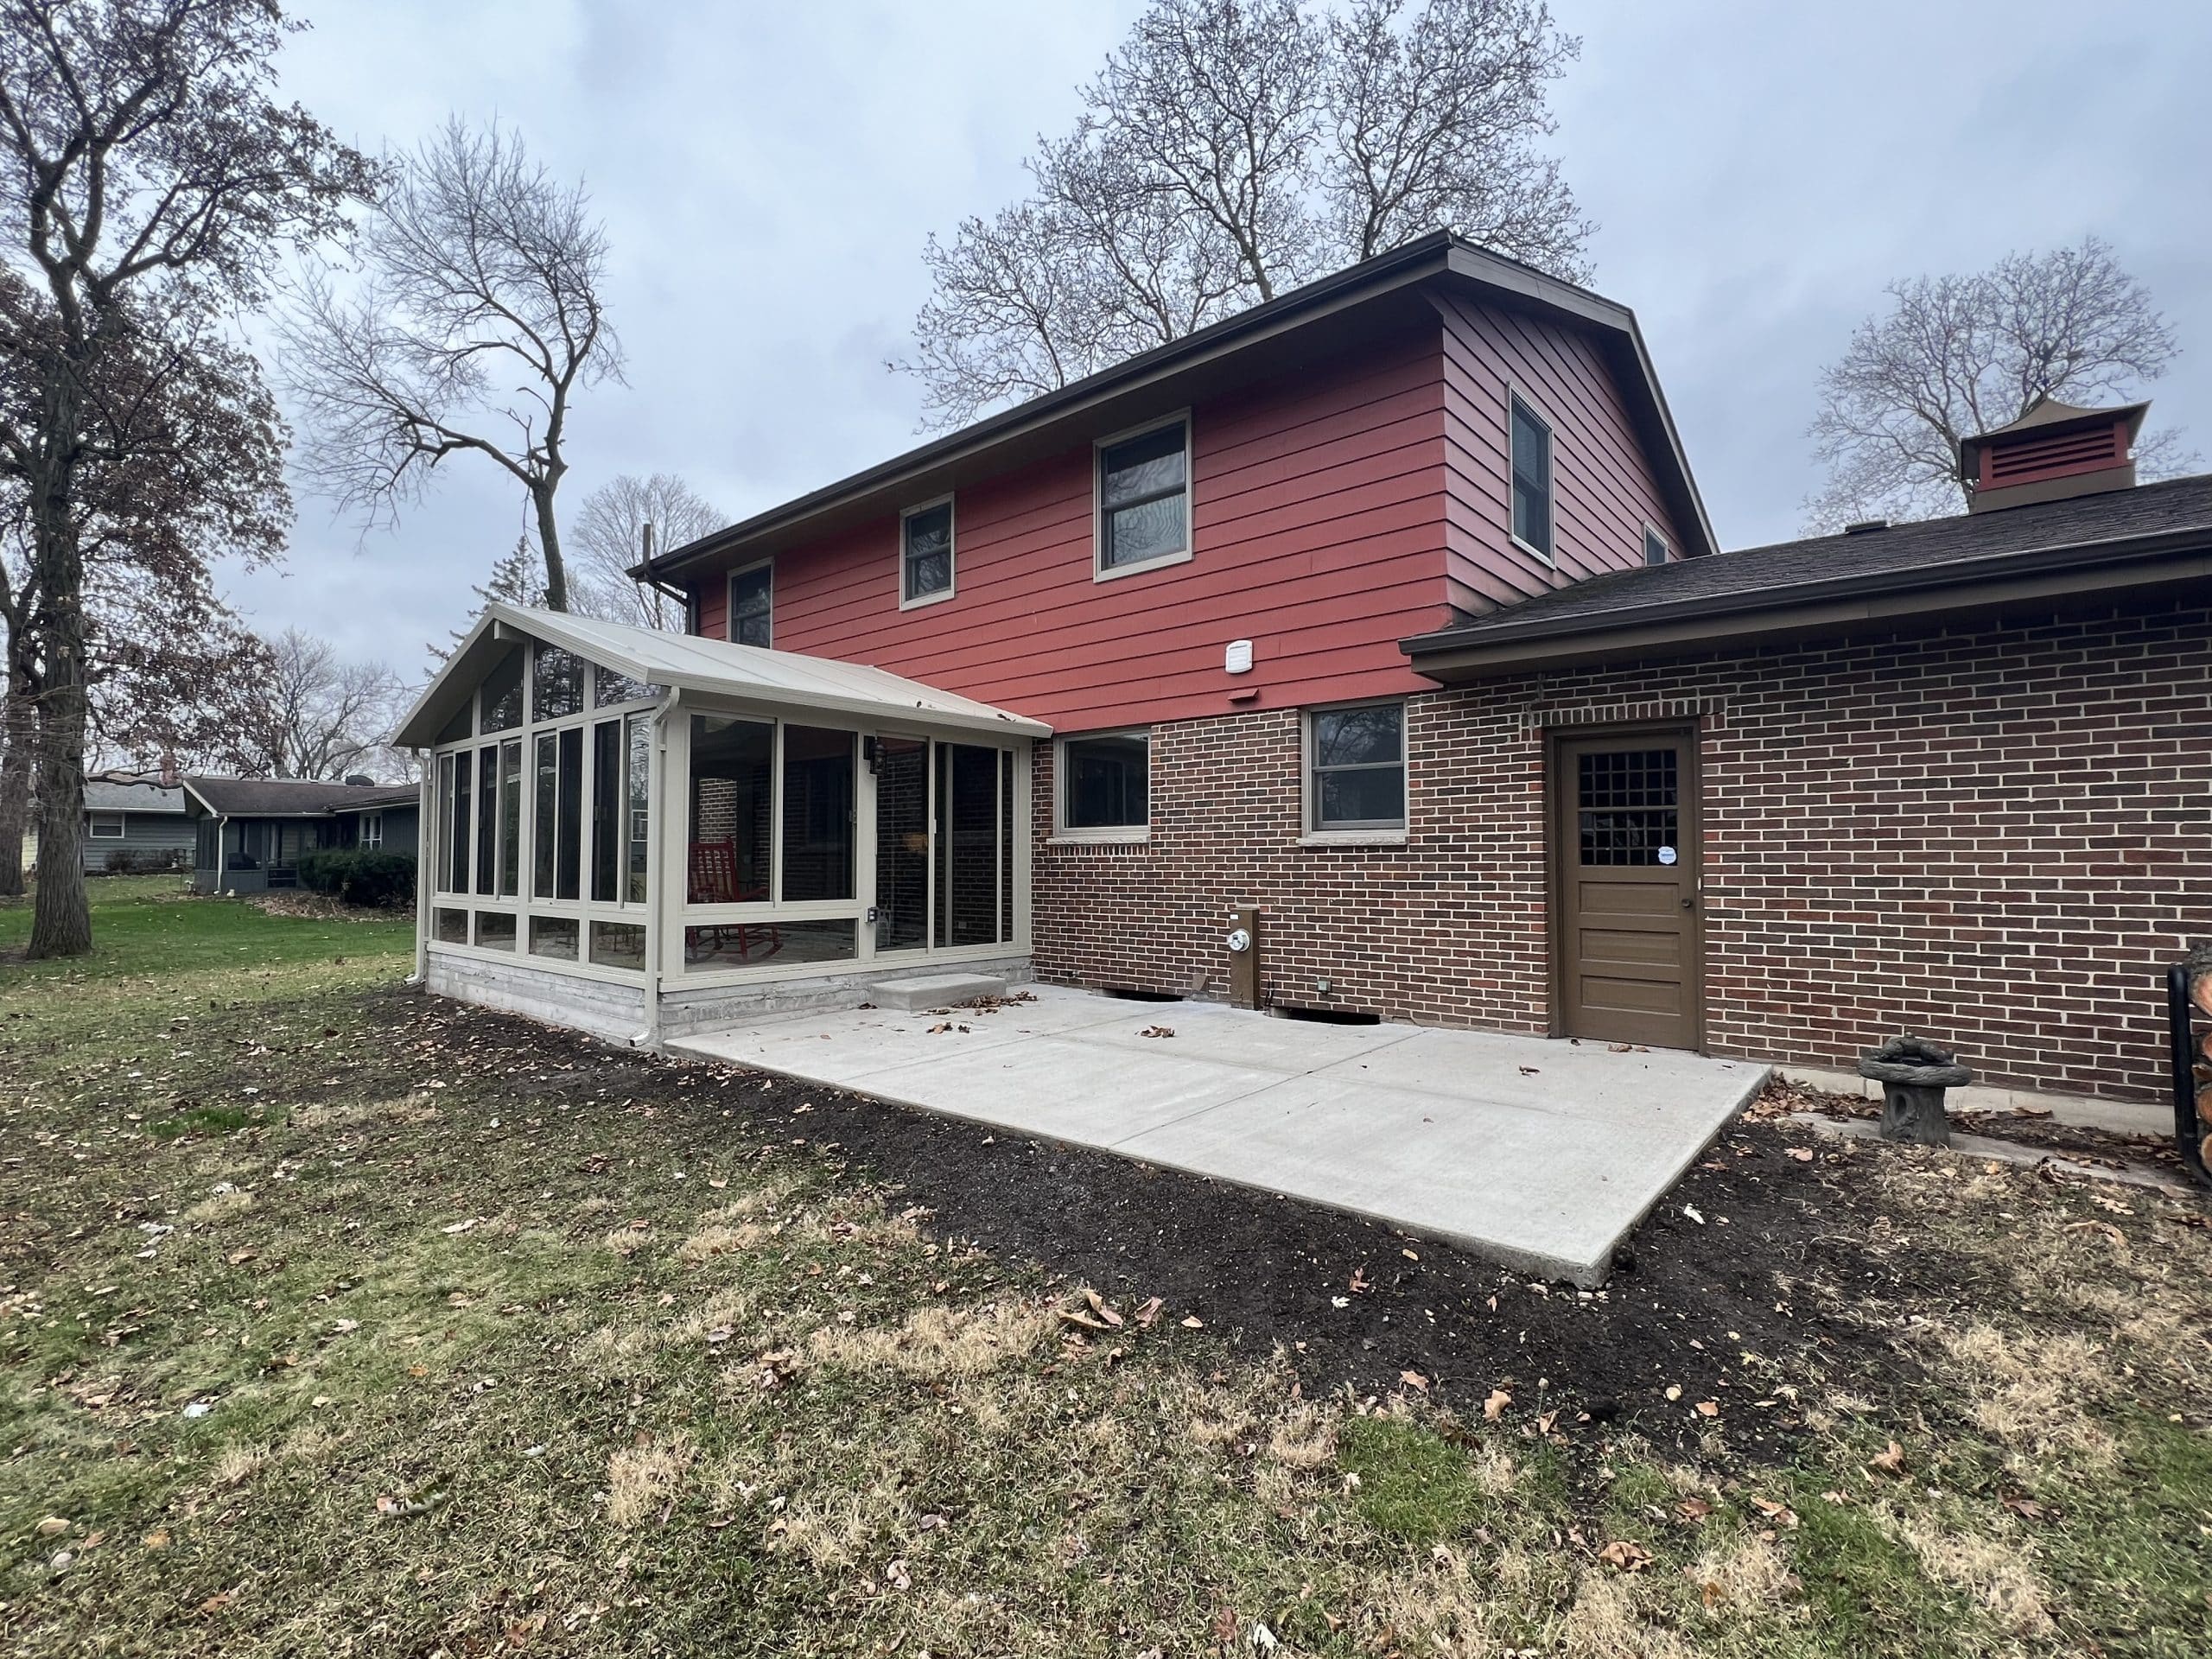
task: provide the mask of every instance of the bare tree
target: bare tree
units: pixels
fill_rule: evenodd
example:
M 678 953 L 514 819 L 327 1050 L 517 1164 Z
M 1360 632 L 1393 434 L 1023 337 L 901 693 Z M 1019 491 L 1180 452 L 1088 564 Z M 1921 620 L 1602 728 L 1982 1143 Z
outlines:
M 210 318 L 257 301 L 274 253 L 321 239 L 372 181 L 372 167 L 298 107 L 275 104 L 273 58 L 291 26 L 276 0 L 0 0 L 0 232 L 10 246 L 3 263 L 30 279 L 0 335 L 8 416 L 0 435 L 0 467 L 21 490 L 28 520 L 39 664 L 37 793 L 43 844 L 70 846 L 79 834 L 89 691 L 85 532 L 86 476 L 105 464 L 116 480 L 171 422 L 138 423 L 139 410 L 175 411 L 159 389 L 168 375 L 209 365 Z M 77 861 L 50 859 L 38 889 L 29 951 L 35 957 L 82 954 L 92 947 L 89 906 Z M 176 451 L 178 494 L 219 480 L 224 457 Z M 219 376 L 236 388 L 243 364 Z M 137 474 L 159 482 L 159 467 Z
M 621 474 L 586 497 L 575 523 L 575 538 L 579 550 L 575 608 L 603 620 L 682 632 L 688 624 L 684 604 L 659 588 L 633 580 L 627 573 L 645 556 L 645 531 L 651 526 L 655 550 L 677 548 L 722 527 L 729 520 L 675 474 L 657 473 L 645 479 Z
M 562 182 L 529 158 L 518 139 L 496 124 L 479 132 L 456 118 L 394 167 L 396 181 L 361 234 L 359 281 L 347 284 L 328 267 L 309 269 L 296 283 L 276 327 L 286 348 L 288 380 L 308 428 L 302 475 L 373 526 L 421 495 L 437 464 L 453 454 L 478 453 L 522 485 L 531 504 L 550 608 L 568 610 L 569 586 L 556 517 L 571 400 L 576 391 L 621 375 L 621 351 L 603 307 L 608 246 L 582 185 Z
M 266 643 L 269 663 L 254 701 L 251 737 L 257 747 L 252 772 L 270 777 L 337 782 L 377 757 L 396 724 L 404 689 L 391 670 L 380 663 L 345 661 L 327 642 L 289 628 Z
M 1810 429 L 1816 457 L 1828 467 L 1828 482 L 1806 503 L 1808 529 L 1834 529 L 1853 520 L 1920 518 L 1959 512 L 1967 500 L 1961 448 L 1962 439 L 2016 421 L 2047 397 L 2080 404 L 2129 397 L 2161 374 L 2178 350 L 2174 336 L 2143 286 L 2120 267 L 2108 245 L 2091 236 L 2075 247 L 2008 255 L 1986 272 L 1907 279 L 1889 284 L 1890 309 L 1858 327 L 1843 357 L 1821 373 L 1819 410 Z M 2171 430 L 2138 442 L 2138 465 L 2146 477 L 2185 468 L 2190 461 Z
M 1332 268 L 1374 256 L 1436 228 L 1448 226 L 1511 256 L 1573 278 L 1587 275 L 1581 251 L 1591 229 L 1538 141 L 1554 130 L 1545 93 L 1580 48 L 1555 29 L 1542 0 L 1359 0 L 1341 14 L 1307 0 L 1154 0 L 1084 95 L 1084 112 L 1069 136 L 1040 143 L 1028 162 L 1031 194 L 993 217 L 964 219 L 948 243 L 931 238 L 924 253 L 934 291 L 917 318 L 915 355 L 891 365 L 922 378 L 927 423 L 956 425 L 1005 400 L 1053 390 L 1141 349 L 1171 341 Z

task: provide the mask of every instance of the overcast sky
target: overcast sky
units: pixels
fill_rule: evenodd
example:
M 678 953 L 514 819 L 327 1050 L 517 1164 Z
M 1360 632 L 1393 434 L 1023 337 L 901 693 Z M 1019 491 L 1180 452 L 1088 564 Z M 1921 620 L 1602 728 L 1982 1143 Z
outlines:
M 1013 197 L 1033 136 L 1068 125 L 1083 82 L 1140 10 L 1135 0 L 823 0 L 814 5 L 575 0 L 298 0 L 315 27 L 286 50 L 286 90 L 363 148 L 410 144 L 451 112 L 511 121 L 540 158 L 587 179 L 614 246 L 612 309 L 627 351 L 627 385 L 589 392 L 575 413 L 563 499 L 571 517 L 590 489 L 619 472 L 676 471 L 735 519 L 893 454 L 915 441 L 917 387 L 881 365 L 901 350 L 926 285 L 918 254 L 925 236 Z M 2177 327 L 2184 356 L 2153 390 L 2155 423 L 2183 425 L 2195 448 L 2212 455 L 2212 5 L 1868 0 L 1829 6 L 1553 0 L 1584 53 L 1556 92 L 1556 153 L 1597 232 L 1595 287 L 1637 310 L 1723 546 L 1788 537 L 1815 478 L 1804 437 L 1817 375 L 1895 276 L 1982 267 L 2006 251 L 2104 236 Z M 264 628 L 297 625 L 410 673 L 475 604 L 470 590 L 523 527 L 524 498 L 503 474 L 464 455 L 397 529 L 362 536 L 304 491 L 289 564 L 230 581 L 233 598 Z

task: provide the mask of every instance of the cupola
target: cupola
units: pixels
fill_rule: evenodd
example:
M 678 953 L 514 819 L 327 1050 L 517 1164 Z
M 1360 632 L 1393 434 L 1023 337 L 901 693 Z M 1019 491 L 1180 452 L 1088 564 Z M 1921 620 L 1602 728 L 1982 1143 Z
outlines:
M 1961 472 L 1970 491 L 1969 510 L 1974 512 L 2129 488 L 2136 482 L 2133 446 L 2149 406 L 2148 402 L 2101 410 L 2082 408 L 2045 397 L 2010 424 L 1964 439 L 1961 444 Z

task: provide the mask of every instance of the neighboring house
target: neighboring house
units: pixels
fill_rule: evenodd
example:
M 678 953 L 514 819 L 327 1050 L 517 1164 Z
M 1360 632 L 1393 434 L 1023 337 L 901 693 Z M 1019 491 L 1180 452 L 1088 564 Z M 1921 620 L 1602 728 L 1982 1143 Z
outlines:
M 2141 1097 L 2162 1088 L 2161 969 L 2212 924 L 2212 478 L 2134 487 L 2130 448 L 2142 411 L 2044 410 L 1969 444 L 1974 513 L 1720 554 L 1631 315 L 1613 302 L 1440 235 L 1366 263 L 660 556 L 640 574 L 690 596 L 691 640 L 494 606 L 424 697 L 400 740 L 434 751 L 439 853 L 422 950 L 433 988 L 644 1040 L 763 1002 L 845 997 L 913 963 L 1031 965 L 1044 980 L 1157 993 L 1221 995 L 1236 913 L 1255 911 L 1255 1001 L 1284 1011 L 1480 1026 L 1837 1068 L 1901 1029 L 1956 1045 L 1988 1084 Z
M 181 869 L 188 867 L 194 843 L 194 829 L 187 813 L 182 790 L 174 781 L 165 785 L 157 777 L 110 773 L 87 779 L 84 785 L 83 861 L 86 874 Z
M 188 810 L 194 823 L 194 887 L 201 892 L 251 892 L 297 887 L 300 856 L 311 850 L 370 844 L 414 855 L 419 836 L 419 785 L 379 785 L 362 778 L 339 784 L 302 781 L 187 778 L 182 785 Z

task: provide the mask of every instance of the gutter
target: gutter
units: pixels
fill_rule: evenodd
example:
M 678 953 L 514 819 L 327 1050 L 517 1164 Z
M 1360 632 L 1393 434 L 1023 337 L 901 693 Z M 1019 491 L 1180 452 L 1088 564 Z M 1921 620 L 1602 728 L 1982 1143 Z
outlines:
M 1956 589 L 1955 606 L 2058 594 L 2212 575 L 2212 526 L 2109 538 L 1719 595 L 1704 595 L 1602 612 L 1490 621 L 1408 637 L 1398 642 L 1417 672 L 1529 661 L 1560 653 L 1541 648 L 1554 642 L 1586 641 L 1600 648 L 1608 639 L 1656 631 L 1686 645 L 1721 641 L 1766 625 L 1777 628 L 1806 622 L 1805 613 L 1826 607 L 1828 621 L 1871 620 L 1899 614 L 1928 615 L 1929 596 Z M 2193 552 L 2200 556 L 2157 564 L 2132 581 L 2113 581 L 2127 566 Z M 2103 582 L 2078 579 L 2107 575 Z

